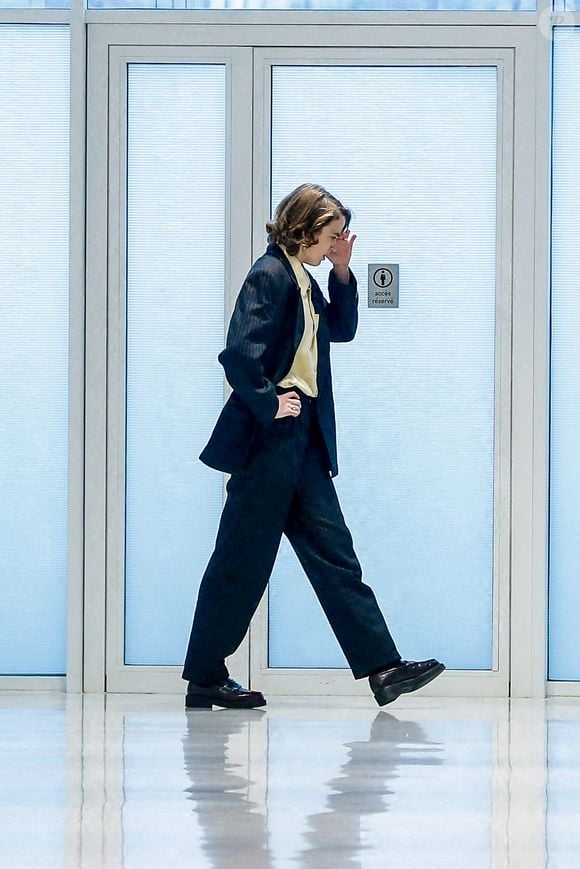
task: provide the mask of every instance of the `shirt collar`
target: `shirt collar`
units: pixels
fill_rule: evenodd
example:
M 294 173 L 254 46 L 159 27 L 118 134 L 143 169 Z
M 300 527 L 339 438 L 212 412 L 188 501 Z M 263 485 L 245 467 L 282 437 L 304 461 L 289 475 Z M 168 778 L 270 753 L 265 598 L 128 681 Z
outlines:
M 305 269 L 303 264 L 297 256 L 289 254 L 284 245 L 279 244 L 279 246 L 290 263 L 294 272 L 300 288 L 301 294 L 305 295 L 310 288 L 310 280 L 308 274 Z

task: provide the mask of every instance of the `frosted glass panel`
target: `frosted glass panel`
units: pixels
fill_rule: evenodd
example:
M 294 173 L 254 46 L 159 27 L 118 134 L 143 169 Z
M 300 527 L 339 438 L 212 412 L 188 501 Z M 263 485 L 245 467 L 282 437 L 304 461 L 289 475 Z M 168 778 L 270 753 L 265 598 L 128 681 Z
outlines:
M 1 265 L 0 324 L 0 675 L 59 675 L 66 671 L 68 378 L 69 39 L 67 26 L 0 25 L 0 261 Z
M 215 359 L 224 344 L 225 112 L 226 75 L 224 65 L 134 64 L 129 69 L 128 166 L 127 413 L 126 568 L 126 664 L 182 664 L 199 582 L 212 548 L 222 504 L 222 477 L 199 462 L 198 456 L 223 404 L 223 371 Z
M 273 76 L 273 203 L 304 180 L 323 184 L 355 212 L 351 229 L 358 234 L 352 267 L 359 280 L 359 330 L 353 343 L 332 346 L 340 466 L 336 486 L 363 570 L 363 578 L 374 588 L 403 658 L 439 657 L 452 669 L 489 669 L 492 665 L 493 494 L 497 87 L 494 67 L 276 67 Z M 346 662 L 285 538 L 270 587 L 269 665 L 273 667 L 346 667 Z M 367 263 L 398 263 L 400 268 L 400 307 L 394 311 L 367 308 Z M 325 271 L 314 271 L 325 290 Z M 308 136 L 296 135 L 296 119 Z
M 578 163 L 580 144 L 580 29 L 554 29 L 552 253 L 550 493 L 549 594 L 549 678 L 556 680 L 580 680 L 580 399 L 578 387 L 580 380 L 580 300 L 578 294 L 578 276 L 580 269 L 580 252 L 578 242 L 578 227 L 580 219 L 580 173 Z
M 70 9 L 70 0 L 0 0 L 0 9 L 26 9 L 31 8 Z
M 536 7 L 535 0 L 89 0 L 87 8 L 186 9 L 225 9 L 241 11 L 255 9 L 280 10 L 311 10 L 366 11 L 388 10 L 395 11 L 518 11 L 534 11 Z

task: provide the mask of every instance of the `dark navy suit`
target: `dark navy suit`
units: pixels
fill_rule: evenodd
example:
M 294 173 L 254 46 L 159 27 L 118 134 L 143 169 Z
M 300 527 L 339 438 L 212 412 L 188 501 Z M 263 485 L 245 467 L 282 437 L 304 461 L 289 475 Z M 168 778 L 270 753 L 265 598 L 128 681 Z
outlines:
M 328 286 L 330 302 L 326 300 L 314 278 L 310 275 L 313 307 L 319 316 L 317 335 L 318 361 L 317 375 L 318 397 L 311 399 L 299 390 L 303 406 L 299 416 L 276 419 L 279 394 L 288 390 L 275 385 L 288 374 L 304 330 L 304 315 L 299 286 L 289 261 L 278 245 L 269 245 L 265 254 L 254 263 L 240 290 L 228 329 L 225 349 L 217 356 L 233 389 L 199 458 L 209 466 L 231 474 L 213 553 L 202 579 L 182 677 L 203 685 L 224 680 L 229 675 L 223 661 L 241 642 L 270 577 L 283 532 L 288 537 L 314 589 L 356 679 L 400 659 L 370 586 L 362 582 L 362 572 L 331 480 L 338 472 L 335 419 L 330 362 L 330 341 L 352 341 L 358 324 L 358 294 L 353 274 L 345 285 L 331 271 Z
M 298 284 L 288 259 L 277 245 L 269 245 L 265 254 L 256 261 L 249 273 L 239 294 L 229 327 L 226 347 L 218 357 L 233 391 L 217 421 L 214 431 L 200 458 L 211 467 L 230 473 L 240 471 L 251 452 L 259 429 L 280 422 L 274 418 L 279 406 L 275 386 L 288 373 L 304 331 L 304 317 Z M 329 469 L 334 477 L 338 474 L 335 419 L 330 364 L 330 341 L 343 342 L 353 340 L 358 320 L 358 297 L 354 275 L 350 284 L 340 284 L 331 272 L 329 278 L 330 304 L 326 300 L 311 274 L 313 307 L 319 315 L 317 380 L 318 386 L 317 415 L 329 457 Z

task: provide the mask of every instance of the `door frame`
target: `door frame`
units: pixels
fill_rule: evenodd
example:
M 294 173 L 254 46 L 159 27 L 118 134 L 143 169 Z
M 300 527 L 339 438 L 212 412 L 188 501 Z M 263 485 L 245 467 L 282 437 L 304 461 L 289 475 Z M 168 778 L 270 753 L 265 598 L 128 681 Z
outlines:
M 511 416 L 505 421 L 501 460 L 510 468 L 510 484 L 502 488 L 495 521 L 501 522 L 503 541 L 503 594 L 512 604 L 508 621 L 504 611 L 500 625 L 505 641 L 503 678 L 492 681 L 489 674 L 448 674 L 424 690 L 427 695 L 509 694 L 516 696 L 545 696 L 545 663 L 547 500 L 548 251 L 549 204 L 548 187 L 549 151 L 544 142 L 549 115 L 536 110 L 536 73 L 545 67 L 549 42 L 532 26 L 424 25 L 290 25 L 250 24 L 243 28 L 229 25 L 93 24 L 89 25 L 87 193 L 87 336 L 85 555 L 85 690 L 99 691 L 105 688 L 105 645 L 112 626 L 105 621 L 107 572 L 118 570 L 119 549 L 114 553 L 110 543 L 119 537 L 120 507 L 110 493 L 119 492 L 120 455 L 106 454 L 107 421 L 110 440 L 113 417 L 107 417 L 106 345 L 115 335 L 110 313 L 107 325 L 107 280 L 120 281 L 108 258 L 103 229 L 107 206 L 108 157 L 104 140 L 108 131 L 107 95 L 112 84 L 109 65 L 164 56 L 168 63 L 227 50 L 232 45 L 245 52 L 254 48 L 261 62 L 276 60 L 289 50 L 296 59 L 315 46 L 319 57 L 361 50 L 384 59 L 395 54 L 415 64 L 422 51 L 433 60 L 453 57 L 473 63 L 484 55 L 506 65 L 512 58 L 514 162 L 513 167 L 513 240 L 498 258 L 499 286 L 511 286 L 513 294 L 497 301 L 503 347 L 511 332 L 511 365 L 500 370 L 503 404 L 511 399 Z M 237 171 L 232 171 L 232 182 L 250 190 L 255 202 L 254 242 L 238 239 L 227 305 L 230 310 L 250 260 L 249 251 L 256 255 L 263 249 L 262 235 L 269 198 L 268 162 L 254 155 L 253 176 L 241 167 L 252 148 L 244 133 L 244 147 L 236 153 Z M 147 668 L 142 681 L 131 674 L 115 690 L 181 690 L 169 667 Z M 346 671 L 320 671 L 320 688 L 331 693 L 358 693 L 362 688 Z M 265 130 L 266 87 L 256 76 L 259 99 L 253 98 L 257 124 Z M 263 609 L 260 628 L 252 627 L 253 675 L 263 651 Z M 285 680 L 284 693 L 304 693 L 303 680 L 297 670 Z M 278 690 L 260 664 L 260 680 L 264 674 L 274 694 Z M 540 96 L 541 110 L 549 98 L 547 84 Z M 508 428 L 511 432 L 511 448 L 505 456 Z M 500 230 L 508 216 L 500 214 Z M 119 397 L 108 397 L 113 408 Z M 236 102 L 241 117 L 243 100 Z
M 93 301 L 94 331 L 87 342 L 92 352 L 91 365 L 87 364 L 87 402 L 91 409 L 87 417 L 87 472 L 93 484 L 87 488 L 87 521 L 93 532 L 87 535 L 85 601 L 85 690 L 92 691 L 177 693 L 183 690 L 182 666 L 144 666 L 124 664 L 125 553 L 126 261 L 126 180 L 127 80 L 129 63 L 214 63 L 226 66 L 227 82 L 226 221 L 225 272 L 226 285 L 224 319 L 226 325 L 231 311 L 232 286 L 238 286 L 250 265 L 251 223 L 251 175 L 247 171 L 251 146 L 251 117 L 245 110 L 251 99 L 251 52 L 234 46 L 182 46 L 158 44 L 118 43 L 117 28 L 107 28 L 106 34 L 100 26 L 89 44 L 89 65 L 88 162 L 93 168 L 88 187 L 88 295 Z M 248 673 L 248 641 L 231 658 L 233 668 Z
M 271 70 L 274 65 L 343 66 L 494 66 L 498 75 L 498 188 L 496 280 L 495 375 L 494 490 L 493 627 L 493 669 L 489 671 L 448 671 L 423 692 L 437 696 L 509 696 L 509 594 L 510 528 L 509 520 L 511 453 L 511 322 L 512 212 L 513 168 L 515 150 L 513 136 L 515 53 L 512 47 L 498 47 L 489 38 L 489 28 L 479 35 L 484 44 L 456 47 L 387 47 L 377 48 L 258 49 L 255 53 L 255 104 L 259 109 L 256 115 L 256 135 L 262 138 L 254 149 L 256 189 L 254 256 L 258 255 L 270 201 L 270 166 Z M 250 653 L 251 681 L 271 694 L 333 694 L 364 695 L 369 692 L 366 680 L 354 681 L 348 669 L 269 669 L 268 664 L 268 598 L 265 594 L 250 632 Z

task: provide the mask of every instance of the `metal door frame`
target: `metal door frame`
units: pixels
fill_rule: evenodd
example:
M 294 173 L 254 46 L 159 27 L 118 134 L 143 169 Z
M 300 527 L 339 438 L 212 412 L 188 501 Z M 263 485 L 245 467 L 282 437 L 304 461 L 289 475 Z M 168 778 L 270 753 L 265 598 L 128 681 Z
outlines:
M 89 164 L 92 168 L 88 187 L 90 263 L 88 286 L 93 305 L 92 364 L 87 366 L 87 392 L 91 395 L 92 450 L 87 453 L 88 473 L 94 472 L 91 511 L 93 534 L 87 539 L 85 599 L 85 688 L 91 690 L 177 693 L 183 690 L 182 666 L 141 666 L 124 664 L 125 558 L 125 486 L 126 232 L 126 169 L 127 79 L 129 63 L 213 63 L 227 66 L 227 172 L 226 287 L 225 322 L 230 314 L 231 286 L 238 286 L 249 266 L 251 223 L 251 175 L 247 170 L 251 145 L 251 116 L 245 110 L 251 99 L 251 52 L 237 47 L 163 45 L 161 39 L 151 45 L 116 43 L 117 28 L 98 29 L 89 43 Z M 232 658 L 234 667 L 248 672 L 247 641 Z
M 397 65 L 401 64 L 494 65 L 498 68 L 498 182 L 496 340 L 496 414 L 494 485 L 494 669 L 490 671 L 449 671 L 422 692 L 427 696 L 510 696 L 545 688 L 529 664 L 543 667 L 542 634 L 534 636 L 532 622 L 545 610 L 545 567 L 542 550 L 535 552 L 528 523 L 538 518 L 538 504 L 528 503 L 525 512 L 521 505 L 530 482 L 524 464 L 518 477 L 517 457 L 534 463 L 517 436 L 530 437 L 524 422 L 539 422 L 525 417 L 522 391 L 531 385 L 519 381 L 526 368 L 517 367 L 517 359 L 533 331 L 533 293 L 523 294 L 524 287 L 534 287 L 533 261 L 524 254 L 528 242 L 533 242 L 534 218 L 535 156 L 532 141 L 524 134 L 534 116 L 533 72 L 535 63 L 533 34 L 526 28 L 460 28 L 461 41 L 434 28 L 406 33 L 404 40 L 398 33 L 382 34 L 381 48 L 272 48 L 256 50 L 255 83 L 256 133 L 258 140 L 254 150 L 255 206 L 254 257 L 261 251 L 264 221 L 268 218 L 270 199 L 270 170 L 271 68 L 275 65 Z M 251 681 L 271 694 L 367 694 L 366 680 L 354 681 L 349 670 L 268 668 L 268 603 L 266 594 L 251 630 Z M 530 560 L 535 554 L 537 568 L 530 570 Z M 510 687 L 510 674 L 516 680 Z
M 498 299 L 499 347 L 511 346 L 511 356 L 498 358 L 502 407 L 512 407 L 503 419 L 499 458 L 503 476 L 495 506 L 502 539 L 499 628 L 503 640 L 500 675 L 448 673 L 424 690 L 426 694 L 507 696 L 511 688 L 512 696 L 545 696 L 546 549 L 547 531 L 547 380 L 549 188 L 549 113 L 537 112 L 536 73 L 548 63 L 549 43 L 534 26 L 340 25 L 265 24 L 229 25 L 90 23 L 88 62 L 86 424 L 85 569 L 84 592 L 84 690 L 181 691 L 177 668 L 140 668 L 119 666 L 119 639 L 108 668 L 112 681 L 105 682 L 106 637 L 119 634 L 114 611 L 105 616 L 108 578 L 110 602 L 119 601 L 122 473 L 121 434 L 118 375 L 123 294 L 118 241 L 120 237 L 119 172 L 122 149 L 119 145 L 120 122 L 109 130 L 109 93 L 112 107 L 122 96 L 123 70 L 129 62 L 195 62 L 196 58 L 248 57 L 254 49 L 261 68 L 281 60 L 300 63 L 314 47 L 320 61 L 358 56 L 357 63 L 397 62 L 496 63 L 503 69 L 504 116 L 513 99 L 513 128 L 504 135 L 514 137 L 513 163 L 504 168 L 513 180 L 513 215 L 501 212 L 498 229 L 505 242 L 498 257 L 499 285 L 512 290 Z M 269 198 L 269 174 L 264 154 L 269 152 L 269 101 L 263 77 L 256 75 L 253 104 L 249 76 L 245 71 L 234 101 L 231 130 L 241 136 L 232 167 L 232 203 L 254 199 L 254 247 L 245 228 L 237 222 L 238 235 L 232 234 L 232 271 L 227 308 L 231 307 L 251 258 L 263 249 L 263 230 Z M 264 652 L 264 608 L 252 629 L 252 675 L 267 691 L 289 693 L 357 693 L 368 690 L 344 671 L 314 671 L 310 689 L 304 687 L 304 671 L 292 671 L 276 686 L 281 674 L 272 675 L 259 661 Z M 252 104 L 261 141 L 252 158 L 249 124 Z M 108 146 L 109 131 L 118 160 L 109 177 Z M 539 106 L 549 103 L 549 86 L 541 83 Z M 109 395 L 107 388 L 107 337 L 111 349 Z M 102 231 L 110 200 L 109 239 Z M 113 110 L 122 119 L 121 105 Z M 243 677 L 242 661 L 236 672 Z

